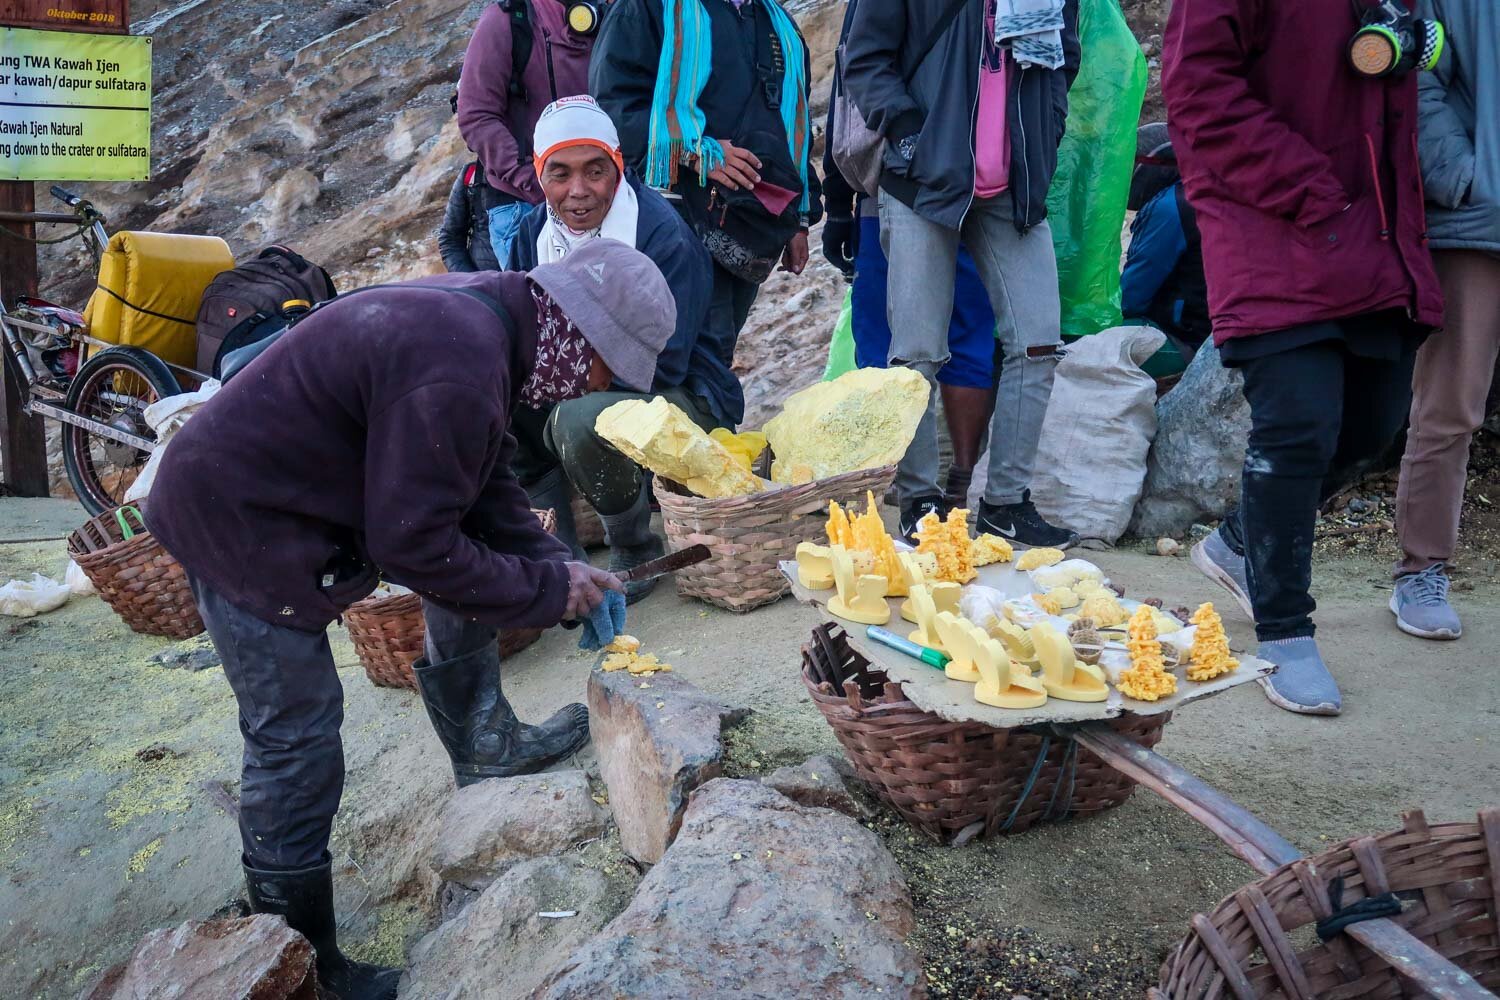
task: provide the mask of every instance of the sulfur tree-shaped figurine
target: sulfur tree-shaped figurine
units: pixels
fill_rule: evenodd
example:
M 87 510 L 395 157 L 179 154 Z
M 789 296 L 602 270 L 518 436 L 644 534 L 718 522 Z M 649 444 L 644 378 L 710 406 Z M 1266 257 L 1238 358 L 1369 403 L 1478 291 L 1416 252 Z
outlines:
M 1152 702 L 1175 693 L 1177 686 L 1176 676 L 1165 670 L 1162 649 L 1150 605 L 1141 605 L 1129 620 L 1127 645 L 1132 666 L 1121 672 L 1117 687 L 1125 696 L 1138 700 Z
M 830 545 L 838 545 L 850 550 L 856 549 L 851 523 L 846 513 L 837 502 L 831 500 L 829 506 L 829 515 L 827 525 L 827 532 Z
M 948 515 L 946 521 L 939 521 L 935 513 L 930 513 L 919 521 L 917 532 L 919 553 L 933 553 L 939 562 L 938 580 L 961 584 L 968 583 L 977 577 L 971 540 L 968 533 L 967 519 L 969 512 L 964 509 L 954 509 Z
M 1191 618 L 1191 623 L 1197 627 L 1190 650 L 1187 677 L 1193 681 L 1207 681 L 1236 670 L 1239 664 L 1238 660 L 1231 657 L 1222 620 L 1212 603 L 1208 602 L 1200 605 Z

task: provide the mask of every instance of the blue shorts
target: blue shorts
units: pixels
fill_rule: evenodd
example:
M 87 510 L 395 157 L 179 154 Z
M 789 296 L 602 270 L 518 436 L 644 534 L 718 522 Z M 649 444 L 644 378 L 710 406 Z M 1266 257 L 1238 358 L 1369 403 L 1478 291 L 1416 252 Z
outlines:
M 994 386 L 995 318 L 990 302 L 971 256 L 961 245 L 958 252 L 953 309 L 950 321 L 948 343 L 950 359 L 937 375 L 939 383 L 961 387 L 990 389 Z M 881 248 L 878 217 L 862 217 L 855 265 L 856 275 L 851 294 L 852 329 L 857 367 L 887 367 L 891 337 L 887 316 L 887 260 Z

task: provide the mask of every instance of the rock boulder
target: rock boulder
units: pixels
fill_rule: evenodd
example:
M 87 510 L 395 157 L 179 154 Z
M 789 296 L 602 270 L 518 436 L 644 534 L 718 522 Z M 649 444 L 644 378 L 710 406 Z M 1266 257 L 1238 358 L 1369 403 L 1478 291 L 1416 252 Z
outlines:
M 483 888 L 518 862 L 562 851 L 575 844 L 604 834 L 608 815 L 591 797 L 590 786 L 583 770 L 571 770 L 481 781 L 455 792 L 439 815 L 430 860 L 433 871 L 442 881 L 458 883 L 469 889 Z
M 904 943 L 914 926 L 912 906 L 899 869 L 874 833 L 833 810 L 804 807 L 758 782 L 717 779 L 694 792 L 677 839 L 643 881 L 629 907 L 549 977 L 539 995 L 551 1000 L 594 1000 L 599 997 L 746 997 L 899 998 L 925 995 L 921 958 Z
M 262 914 L 239 918 L 187 922 L 175 928 L 158 929 L 145 935 L 128 960 L 104 972 L 82 995 L 80 1000 L 177 1000 L 184 997 L 253 998 L 257 1000 L 316 1000 L 312 947 L 306 938 L 288 928 L 282 917 Z
M 620 904 L 611 904 L 606 879 L 597 871 L 557 857 L 521 861 L 500 877 L 456 917 L 444 923 L 415 946 L 400 994 L 403 1000 L 446 1000 L 451 997 L 515 1000 L 531 997 L 549 971 L 557 967 L 614 916 Z
M 609 672 L 593 671 L 587 688 L 591 735 L 624 851 L 637 860 L 649 863 L 658 862 L 676 834 L 692 790 L 722 773 L 722 727 L 742 720 L 749 710 L 730 706 L 675 675 L 661 672 L 646 680 L 623 671 Z
M 1220 364 L 1219 352 L 1208 343 L 1195 356 L 1180 381 L 1157 404 L 1158 430 L 1148 458 L 1146 482 L 1128 530 L 1131 535 L 1150 539 L 1185 535 L 1195 522 L 1220 519 L 1237 501 L 1250 421 L 1249 406 L 1243 395 L 1243 375 Z
M 833 809 L 857 819 L 866 813 L 858 800 L 850 793 L 842 777 L 849 767 L 843 760 L 823 755 L 810 758 L 801 765 L 778 768 L 763 779 L 763 783 L 802 805 Z

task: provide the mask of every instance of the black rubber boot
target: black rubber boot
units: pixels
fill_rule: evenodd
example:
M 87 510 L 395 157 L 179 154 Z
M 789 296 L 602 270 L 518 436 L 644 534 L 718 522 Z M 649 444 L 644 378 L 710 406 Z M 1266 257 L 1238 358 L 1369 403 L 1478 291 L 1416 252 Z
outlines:
M 651 531 L 649 497 L 644 484 L 633 507 L 619 514 L 601 515 L 610 552 L 608 568 L 611 573 L 620 573 L 665 555 L 665 542 Z M 651 593 L 658 581 L 652 580 L 626 582 L 625 595 L 627 604 L 633 604 Z
M 579 751 L 589 740 L 587 707 L 576 703 L 564 707 L 539 726 L 521 724 L 500 690 L 499 652 L 493 644 L 477 651 L 434 664 L 424 657 L 413 664 L 418 687 L 433 725 L 452 762 L 456 783 L 460 788 L 488 778 L 537 773 Z
M 337 944 L 330 861 L 314 867 L 288 871 L 262 870 L 243 864 L 252 912 L 282 915 L 290 928 L 304 935 L 314 947 L 320 1000 L 395 1000 L 402 970 L 353 961 L 341 953 Z
M 587 554 L 578 541 L 572 506 L 573 488 L 560 466 L 551 470 L 540 479 L 526 488 L 532 508 L 540 510 L 553 509 L 556 522 L 555 536 L 571 549 L 575 560 L 587 562 Z

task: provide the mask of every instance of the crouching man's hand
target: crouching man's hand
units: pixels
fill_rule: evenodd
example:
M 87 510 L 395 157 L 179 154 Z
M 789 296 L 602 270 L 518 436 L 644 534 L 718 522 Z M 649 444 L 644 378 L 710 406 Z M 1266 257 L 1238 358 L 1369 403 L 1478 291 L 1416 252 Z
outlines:
M 565 620 L 580 620 L 588 617 L 591 612 L 603 602 L 605 590 L 625 591 L 623 583 L 611 573 L 597 569 L 583 562 L 571 561 L 565 563 L 569 576 L 569 589 Z

